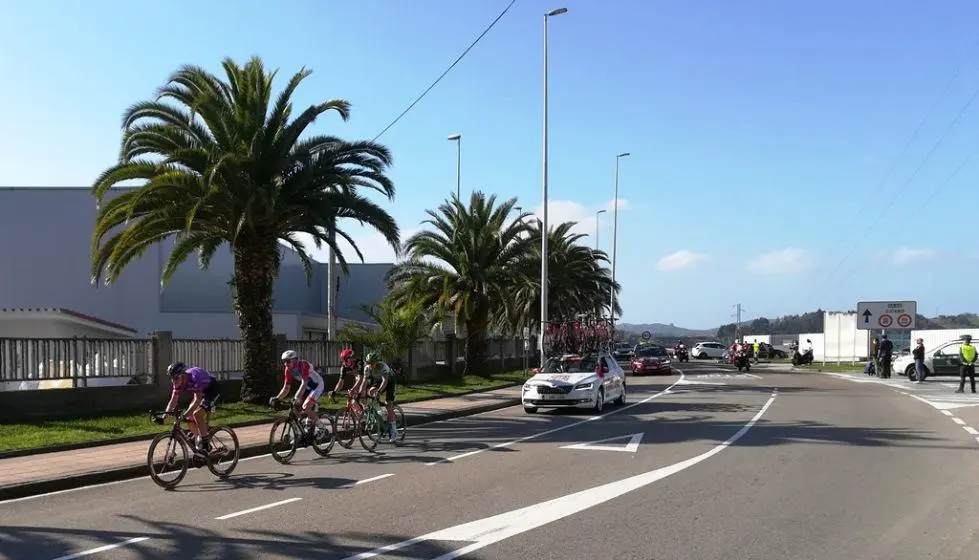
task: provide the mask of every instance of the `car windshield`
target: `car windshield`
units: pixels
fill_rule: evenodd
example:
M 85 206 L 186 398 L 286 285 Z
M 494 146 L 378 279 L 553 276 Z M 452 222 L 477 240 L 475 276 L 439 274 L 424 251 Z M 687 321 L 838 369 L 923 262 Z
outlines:
M 661 357 L 667 355 L 666 349 L 662 347 L 646 347 L 639 349 L 637 353 L 636 352 L 637 357 Z
M 631 349 L 631 346 L 628 344 L 622 344 L 618 345 L 617 350 L 623 351 L 627 351 Z
M 540 369 L 539 373 L 594 373 L 597 369 L 598 359 L 594 356 L 582 357 L 574 357 L 552 358 L 545 363 L 544 367 Z

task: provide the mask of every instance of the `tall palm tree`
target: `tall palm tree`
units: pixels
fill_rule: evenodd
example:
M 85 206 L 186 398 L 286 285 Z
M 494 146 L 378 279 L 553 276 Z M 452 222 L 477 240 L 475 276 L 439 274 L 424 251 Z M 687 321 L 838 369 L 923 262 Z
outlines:
M 216 252 L 227 244 L 234 259 L 232 297 L 245 345 L 243 400 L 259 403 L 271 394 L 275 364 L 272 313 L 273 286 L 281 264 L 283 244 L 295 250 L 311 281 L 312 262 L 297 233 L 311 235 L 316 247 L 332 246 L 345 273 L 348 265 L 335 240 L 348 240 L 358 257 L 363 258 L 350 236 L 338 227 L 340 218 L 354 219 L 378 231 L 396 250 L 400 241 L 398 225 L 385 210 L 359 193 L 361 189 L 373 190 L 393 199 L 394 186 L 384 173 L 392 158 L 386 147 L 366 141 L 348 142 L 333 136 L 300 137 L 318 116 L 331 111 L 348 120 L 349 102 L 332 100 L 310 106 L 293 118 L 292 95 L 311 71 L 300 69 L 273 101 L 274 71 L 267 73 L 260 58 L 253 58 L 242 67 L 228 58 L 223 61 L 224 80 L 199 67 L 184 66 L 171 75 L 154 100 L 137 103 L 124 112 L 120 162 L 100 174 L 91 190 L 100 205 L 92 238 L 92 281 L 115 282 L 127 265 L 156 243 L 173 236 L 176 243 L 163 268 L 161 282 L 164 286 L 184 260 L 197 251 L 201 268 L 206 268 Z M 135 179 L 141 186 L 102 203 L 111 188 Z
M 606 253 L 579 243 L 586 235 L 573 233 L 576 222 L 564 222 L 550 229 L 548 240 L 548 317 L 553 320 L 573 318 L 582 314 L 594 314 L 611 304 L 612 281 Z M 526 325 L 537 325 L 540 321 L 540 305 L 541 221 L 535 220 L 529 224 L 530 241 L 528 253 L 521 263 L 523 283 L 517 286 L 511 293 L 506 324 L 513 329 Z M 617 302 L 620 286 L 616 282 L 616 315 L 622 311 Z
M 466 329 L 465 374 L 485 374 L 486 340 L 495 315 L 500 314 L 521 271 L 520 263 L 528 251 L 527 227 L 522 220 L 523 216 L 511 217 L 517 201 L 514 197 L 497 205 L 496 197 L 474 191 L 467 206 L 455 196 L 445 202 L 435 211 L 427 211 L 429 218 L 424 223 L 432 228 L 419 233 L 406 240 L 404 248 L 407 258 L 389 273 L 391 297 L 399 303 L 415 302 L 436 317 L 453 316 L 457 324 L 464 323 Z

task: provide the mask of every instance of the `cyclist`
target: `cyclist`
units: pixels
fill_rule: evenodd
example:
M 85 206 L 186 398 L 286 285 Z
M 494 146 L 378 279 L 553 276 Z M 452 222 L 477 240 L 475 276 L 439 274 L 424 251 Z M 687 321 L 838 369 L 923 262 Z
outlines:
M 394 408 L 395 402 L 396 383 L 395 374 L 387 364 L 381 361 L 375 353 L 368 353 L 365 360 L 366 364 L 364 371 L 365 382 L 369 385 L 368 396 L 377 397 L 384 391 L 386 412 L 389 425 L 391 441 L 399 446 Z
M 339 378 L 335 387 L 330 394 L 331 399 L 335 397 L 336 393 L 342 391 L 344 387 L 346 378 L 353 376 L 353 383 L 347 395 L 347 406 L 353 404 L 355 409 L 359 409 L 359 397 L 362 392 L 363 378 L 362 372 L 364 368 L 362 360 L 356 359 L 353 349 L 348 348 L 341 351 L 340 358 L 342 364 Z
M 198 436 L 195 443 L 197 450 L 206 453 L 210 451 L 208 416 L 214 410 L 215 402 L 220 396 L 220 389 L 218 381 L 212 374 L 200 367 L 187 367 L 183 362 L 174 362 L 169 366 L 167 371 L 172 383 L 172 391 L 170 399 L 165 409 L 170 415 L 176 412 L 180 392 L 193 392 L 193 398 L 185 414 L 192 425 L 192 431 Z
M 279 393 L 270 400 L 270 404 L 283 400 L 288 394 L 290 383 L 293 378 L 300 379 L 300 385 L 293 398 L 293 404 L 298 405 L 302 402 L 302 409 L 310 420 L 313 425 L 320 429 L 324 428 L 325 424 L 321 423 L 316 411 L 317 402 L 325 387 L 324 381 L 320 375 L 308 361 L 298 359 L 297 353 L 293 350 L 287 350 L 282 354 L 281 359 L 284 364 L 284 376 L 283 385 Z

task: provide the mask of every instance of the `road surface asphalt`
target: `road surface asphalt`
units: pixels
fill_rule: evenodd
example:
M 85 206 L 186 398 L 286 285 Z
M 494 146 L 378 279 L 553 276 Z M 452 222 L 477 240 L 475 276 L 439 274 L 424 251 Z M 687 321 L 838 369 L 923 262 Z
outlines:
M 0 503 L 0 558 L 51 560 L 55 559 L 292 558 L 510 559 L 595 558 L 649 560 L 742 559 L 975 559 L 979 556 L 975 525 L 979 508 L 977 438 L 965 419 L 979 400 L 945 410 L 894 383 L 856 382 L 843 376 L 755 369 L 747 377 L 721 365 L 690 363 L 669 377 L 630 377 L 627 405 L 609 405 L 599 418 L 587 411 L 527 414 L 519 407 L 410 428 L 408 441 L 400 449 L 382 444 L 374 454 L 337 447 L 328 459 L 302 450 L 291 465 L 281 466 L 265 456 L 241 462 L 231 479 L 219 482 L 203 469 L 192 471 L 175 491 L 163 491 L 145 478 Z M 609 438 L 619 439 L 590 446 L 581 444 Z

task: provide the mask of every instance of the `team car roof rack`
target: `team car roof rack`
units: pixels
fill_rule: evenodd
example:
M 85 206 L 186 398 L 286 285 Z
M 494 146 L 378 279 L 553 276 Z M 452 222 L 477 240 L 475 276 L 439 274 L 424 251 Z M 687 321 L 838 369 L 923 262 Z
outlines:
M 574 319 L 549 321 L 546 326 L 543 338 L 543 352 L 546 357 L 553 357 L 570 354 L 585 356 L 603 351 L 610 352 L 614 339 L 614 328 L 611 319 L 592 316 L 584 316 Z

